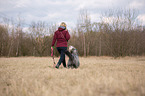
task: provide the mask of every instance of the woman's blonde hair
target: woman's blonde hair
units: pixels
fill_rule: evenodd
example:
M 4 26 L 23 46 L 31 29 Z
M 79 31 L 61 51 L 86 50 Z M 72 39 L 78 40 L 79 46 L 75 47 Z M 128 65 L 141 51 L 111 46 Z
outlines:
M 66 27 L 66 23 L 64 22 L 63 22 L 59 25 L 62 26 Z

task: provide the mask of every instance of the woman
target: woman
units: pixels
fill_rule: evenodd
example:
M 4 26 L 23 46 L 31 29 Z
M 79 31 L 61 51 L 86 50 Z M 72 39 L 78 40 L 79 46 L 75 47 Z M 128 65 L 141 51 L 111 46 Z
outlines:
M 56 41 L 56 46 L 58 51 L 60 54 L 60 58 L 56 66 L 54 67 L 56 68 L 60 68 L 58 67 L 62 64 L 60 63 L 63 63 L 63 66 L 66 68 L 65 53 L 64 53 L 67 49 L 67 43 L 70 38 L 69 32 L 68 31 L 66 27 L 66 24 L 63 22 L 62 22 L 59 27 L 58 29 L 54 34 L 53 40 L 52 43 L 51 49 L 54 48 L 54 45 Z

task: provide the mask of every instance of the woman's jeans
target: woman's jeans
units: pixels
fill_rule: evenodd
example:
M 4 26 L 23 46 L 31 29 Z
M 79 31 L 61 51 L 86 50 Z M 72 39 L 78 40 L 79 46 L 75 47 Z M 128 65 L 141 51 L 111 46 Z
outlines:
M 58 68 L 61 64 L 62 62 L 63 64 L 63 66 L 66 67 L 65 54 L 66 49 L 67 51 L 67 47 L 57 47 L 57 49 L 60 55 L 60 58 L 57 64 Z

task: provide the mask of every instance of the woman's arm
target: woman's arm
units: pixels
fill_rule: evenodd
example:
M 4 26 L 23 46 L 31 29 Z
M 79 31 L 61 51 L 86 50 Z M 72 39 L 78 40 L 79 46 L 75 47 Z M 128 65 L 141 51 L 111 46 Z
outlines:
M 68 41 L 70 39 L 70 35 L 68 31 L 66 31 L 66 40 Z
M 51 46 L 53 47 L 56 41 L 56 31 L 53 37 L 52 45 Z

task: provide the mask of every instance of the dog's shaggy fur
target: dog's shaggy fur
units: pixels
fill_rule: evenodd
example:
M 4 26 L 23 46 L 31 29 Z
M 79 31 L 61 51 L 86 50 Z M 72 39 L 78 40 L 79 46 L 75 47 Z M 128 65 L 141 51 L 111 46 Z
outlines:
M 78 54 L 78 53 L 75 47 L 71 46 L 69 46 L 69 51 L 66 51 L 65 53 L 69 58 L 67 65 L 68 68 L 78 68 L 80 65 Z

